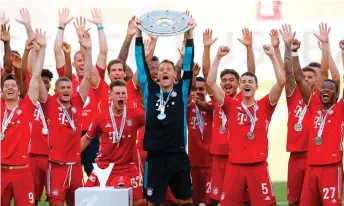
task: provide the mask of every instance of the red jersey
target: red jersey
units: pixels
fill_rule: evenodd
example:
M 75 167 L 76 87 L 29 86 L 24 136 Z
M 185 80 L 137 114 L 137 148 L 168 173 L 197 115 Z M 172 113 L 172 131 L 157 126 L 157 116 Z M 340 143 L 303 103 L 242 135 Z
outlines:
M 188 135 L 188 152 L 190 160 L 190 165 L 198 167 L 211 167 L 212 163 L 212 156 L 209 151 L 211 142 L 212 131 L 213 111 L 204 111 L 198 110 L 200 116 L 202 116 L 203 126 L 203 135 L 201 132 L 199 121 L 197 115 L 197 105 L 193 102 L 188 105 L 187 111 Z
M 210 151 L 211 154 L 220 155 L 228 155 L 228 140 L 229 136 L 228 123 L 227 119 L 221 107 L 219 107 L 217 102 L 213 96 L 210 96 L 212 104 L 213 104 L 213 111 L 214 117 L 213 115 L 212 136 L 212 140 L 211 144 Z M 240 92 L 233 98 L 238 101 L 242 101 L 242 93 Z M 222 127 L 222 124 L 224 124 L 224 127 Z
M 328 112 L 323 110 L 322 108 L 318 106 L 318 102 L 313 98 L 312 98 L 309 105 L 309 109 L 311 116 L 311 125 L 309 137 L 309 142 L 308 163 L 311 165 L 324 165 L 337 163 L 342 161 L 343 151 L 343 147 L 342 143 L 344 136 L 344 100 L 342 99 L 331 108 Z M 320 113 L 324 119 L 327 113 L 327 117 L 326 117 L 323 131 L 321 135 L 322 141 L 319 145 L 316 144 L 315 139 L 318 135 L 318 133 L 320 126 Z
M 84 103 L 79 93 L 76 94 L 71 97 L 71 104 L 66 110 L 72 120 L 74 120 L 74 124 L 76 129 L 74 133 L 70 122 L 64 112 L 63 107 L 59 103 L 57 97 L 53 98 L 48 98 L 47 102 L 42 105 L 44 113 L 48 123 L 49 135 L 49 142 L 51 151 L 49 155 L 49 158 L 55 161 L 66 163 L 73 162 L 80 162 L 81 134 L 81 113 Z
M 126 114 L 126 119 L 124 124 L 124 128 L 119 143 L 113 141 L 113 137 L 114 129 L 112 123 L 108 106 L 97 116 L 93 120 L 87 132 L 87 137 L 94 137 L 99 133 L 100 146 L 99 153 L 97 157 L 97 163 L 115 163 L 115 166 L 133 162 L 134 156 L 133 158 L 134 153 L 137 134 L 137 130 L 144 125 L 145 118 L 143 111 L 136 109 L 127 107 Z M 122 120 L 122 115 L 120 116 L 115 116 L 116 127 L 119 133 L 121 128 Z
M 309 132 L 311 125 L 311 118 L 308 110 L 309 110 L 304 102 L 302 96 L 298 87 L 295 87 L 294 91 L 289 97 L 287 96 L 288 117 L 288 121 L 287 126 L 288 126 L 287 137 L 287 152 L 304 152 L 308 151 L 308 140 Z M 310 97 L 317 103 L 321 105 L 319 90 Z M 298 122 L 299 118 L 302 118 L 302 114 L 304 116 L 301 123 L 302 127 L 302 131 L 297 132 L 295 126 Z
M 249 133 L 251 122 L 250 118 L 241 104 L 242 101 L 237 101 L 227 95 L 226 94 L 222 108 L 226 115 L 228 120 L 228 127 L 230 132 L 229 137 L 229 144 L 228 161 L 233 163 L 244 164 L 263 162 L 267 160 L 268 154 L 268 139 L 267 137 L 269 125 L 272 115 L 275 109 L 276 105 L 271 105 L 269 95 L 267 95 L 258 101 L 256 103 L 256 117 L 257 117 L 254 130 L 254 138 L 251 140 L 248 139 L 247 134 Z M 247 107 L 253 117 L 254 115 L 254 105 Z
M 1 142 L 1 164 L 12 165 L 24 165 L 29 163 L 28 158 L 28 154 L 30 146 L 31 125 L 32 119 L 32 114 L 35 110 L 35 106 L 27 94 L 24 99 L 19 102 L 18 106 L 14 112 L 12 117 L 8 123 L 7 128 L 4 133 L 4 138 Z M 2 101 L 1 112 L 1 117 L 0 121 L 3 122 L 6 106 L 4 101 Z M 7 109 L 7 118 L 10 118 L 12 110 Z M 1 128 L 1 132 L 3 132 L 2 127 Z
M 37 103 L 34 111 L 33 114 L 32 128 L 31 143 L 31 150 L 29 151 L 31 154 L 35 154 L 48 155 L 49 151 L 48 138 L 48 133 L 45 133 L 44 129 L 43 128 L 43 122 L 44 120 L 47 125 L 47 120 L 45 116 L 43 110 L 42 112 L 44 116 L 42 116 L 38 106 L 37 107 Z M 48 95 L 48 99 L 56 99 L 56 96 L 52 96 Z M 41 107 L 42 109 L 42 105 L 40 102 Z M 53 101 L 51 100 L 46 100 L 49 101 Z
M 81 116 L 81 130 L 86 132 L 91 122 L 94 115 L 96 114 L 97 108 L 99 101 L 96 97 L 95 90 L 91 89 L 89 89 L 88 96 L 82 109 Z M 73 73 L 72 80 L 73 90 L 73 94 L 76 94 L 79 89 L 79 86 L 83 78 L 83 76 L 77 76 Z M 57 69 L 59 76 L 60 77 L 64 76 L 64 66 L 62 67 Z M 99 73 L 104 75 L 105 70 L 96 65 L 96 67 L 99 72 Z
M 141 102 L 140 97 L 140 93 L 139 91 L 134 84 L 133 80 L 129 80 L 128 82 L 127 80 L 127 107 L 133 108 L 137 108 L 143 111 L 144 111 L 144 108 Z M 101 111 L 105 108 L 106 108 L 110 105 L 112 100 L 110 99 L 109 95 L 110 89 L 109 91 L 109 86 L 104 80 L 100 80 L 100 81 L 99 85 L 97 89 L 94 89 L 97 97 L 100 101 L 98 106 L 98 110 Z

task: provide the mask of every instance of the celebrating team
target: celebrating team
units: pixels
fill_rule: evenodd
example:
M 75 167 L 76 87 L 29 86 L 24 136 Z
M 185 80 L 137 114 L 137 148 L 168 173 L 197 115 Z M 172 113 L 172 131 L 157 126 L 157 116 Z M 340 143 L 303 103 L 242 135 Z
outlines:
M 107 62 L 108 48 L 100 9 L 92 9 L 92 18 L 87 21 L 96 25 L 98 31 L 99 53 L 95 65 L 92 59 L 92 41 L 86 25 L 86 18 L 75 18 L 74 26 L 80 43 L 80 49 L 71 59 L 71 45 L 64 41 L 64 31 L 73 19 L 66 8 L 59 11 L 59 24 L 54 46 L 57 73 L 59 77 L 55 83 L 54 95 L 48 94 L 53 76 L 49 70 L 43 69 L 46 46 L 45 33 L 38 29 L 33 31 L 28 10 L 22 8 L 18 22 L 25 27 L 28 38 L 22 58 L 17 51 L 11 50 L 8 22 L 3 12 L 1 16 L 1 39 L 4 44 L 4 64 L 1 73 L 1 176 L 1 205 L 10 205 L 13 197 L 15 205 L 37 205 L 45 188 L 51 206 L 74 205 L 74 193 L 77 188 L 84 186 L 82 166 L 89 177 L 85 186 L 95 186 L 100 184 L 90 165 L 93 161 L 101 168 L 107 168 L 110 163 L 115 163 L 106 185 L 117 187 L 133 187 L 134 205 L 198 205 L 202 203 L 209 205 L 276 205 L 276 199 L 270 178 L 267 160 L 268 154 L 268 131 L 272 116 L 284 88 L 287 100 L 288 114 L 287 150 L 290 154 L 288 169 L 288 205 L 342 205 L 342 166 L 344 127 L 344 101 L 339 99 L 340 75 L 332 57 L 329 46 L 330 27 L 323 23 L 319 25 L 319 33 L 315 35 L 322 53 L 320 64 L 314 62 L 301 69 L 297 52 L 302 44 L 295 37 L 290 25 L 285 24 L 280 31 L 271 30 L 271 45 L 263 45 L 263 51 L 270 58 L 277 81 L 263 98 L 256 100 L 255 93 L 258 88 L 258 80 L 255 74 L 255 61 L 252 45 L 252 32 L 246 28 L 242 29 L 243 38 L 238 40 L 247 48 L 247 71 L 240 76 L 235 69 L 223 69 L 220 74 L 221 84 L 216 83 L 220 60 L 231 52 L 227 46 L 220 46 L 211 65 L 210 48 L 216 40 L 212 36 L 212 30 L 208 29 L 203 33 L 203 52 L 202 67 L 193 61 L 194 51 L 193 33 L 196 23 L 191 16 L 189 24 L 190 28 L 185 34 L 179 58 L 176 62 L 168 60 L 160 61 L 154 54 L 158 38 L 152 35 L 145 42 L 138 26 L 142 21 L 133 16 L 128 23 L 127 34 L 118 58 Z M 133 74 L 126 63 L 131 42 L 134 36 L 137 71 Z M 285 45 L 285 53 L 283 59 L 279 48 L 281 36 Z M 340 41 L 340 46 L 344 63 L 344 41 Z M 110 86 L 105 81 L 105 72 L 110 79 Z M 211 102 L 206 102 L 206 95 L 210 96 Z M 202 69 L 203 77 L 198 76 Z M 71 70 L 75 67 L 76 75 Z

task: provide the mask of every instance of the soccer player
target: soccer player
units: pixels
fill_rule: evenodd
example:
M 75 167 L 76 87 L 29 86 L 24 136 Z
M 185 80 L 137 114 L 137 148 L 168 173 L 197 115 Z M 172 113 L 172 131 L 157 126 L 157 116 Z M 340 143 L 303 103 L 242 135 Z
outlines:
M 144 172 L 144 194 L 150 205 L 159 205 L 163 203 L 167 188 L 169 185 L 173 194 L 178 201 L 179 205 L 192 205 L 192 188 L 190 176 L 190 164 L 188 156 L 186 152 L 186 129 L 187 125 L 186 118 L 186 111 L 189 93 L 192 81 L 192 71 L 194 50 L 193 47 L 193 31 L 196 25 L 193 19 L 190 23 L 191 28 L 187 33 L 187 39 L 183 67 L 183 75 L 179 82 L 175 83 L 176 73 L 174 63 L 168 60 L 162 61 L 159 66 L 158 75 L 159 83 L 154 82 L 150 76 L 148 64 L 145 60 L 145 53 L 143 45 L 142 32 L 137 27 L 135 53 L 136 61 L 140 86 L 144 97 L 144 104 L 146 119 L 144 141 L 144 150 L 148 151 Z M 141 20 L 136 20 L 135 25 L 140 24 Z
M 71 79 L 73 84 L 73 94 L 77 93 L 78 91 L 85 72 L 84 65 L 85 64 L 83 54 L 84 50 L 81 46 L 79 51 L 74 54 L 73 63 L 70 62 L 70 47 L 63 42 L 63 37 L 64 31 L 68 23 L 74 19 L 69 16 L 69 9 L 64 8 L 59 14 L 59 25 L 54 47 L 56 66 L 59 77 L 67 77 Z M 103 71 L 106 66 L 107 56 L 107 50 L 108 52 L 106 37 L 103 24 L 102 23 L 102 18 L 101 11 L 97 9 L 92 9 L 92 18 L 87 21 L 89 21 L 97 26 L 99 42 L 99 53 L 97 59 L 95 68 L 92 68 L 92 78 L 100 79 L 98 71 Z M 82 135 L 85 134 L 92 119 L 93 115 L 97 113 L 98 100 L 95 96 L 95 92 L 92 88 L 89 92 L 83 108 L 82 107 L 81 123 L 82 129 L 81 127 Z M 99 142 L 96 136 L 89 146 L 81 155 L 81 160 L 87 175 L 91 173 L 93 168 L 92 164 L 96 158 L 99 147 Z M 86 19 L 81 17 L 76 19 L 78 23 L 74 24 L 79 40 L 85 31 Z M 71 64 L 76 70 L 76 75 L 72 75 Z M 66 54 L 66 45 L 69 50 Z
M 211 182 L 211 192 L 210 196 L 213 200 L 217 204 L 220 200 L 228 157 L 228 125 L 226 117 L 222 110 L 218 105 L 215 99 L 208 89 L 212 104 L 214 117 L 213 119 L 212 140 L 210 148 L 211 155 L 213 154 L 212 168 L 211 175 L 212 173 Z M 239 75 L 234 69 L 224 69 L 220 74 L 221 83 L 220 86 L 225 93 L 236 100 L 241 101 L 242 99 L 242 93 L 237 91 L 239 84 Z M 253 41 L 252 32 L 247 28 L 242 29 L 243 38 L 238 40 L 246 47 L 247 55 L 247 68 L 249 72 L 255 73 L 255 60 L 252 45 Z M 206 79 L 207 77 L 211 66 L 210 63 L 210 46 L 217 40 L 212 38 L 212 30 L 206 30 L 203 34 L 203 40 L 204 48 L 202 65 L 203 67 L 203 74 Z M 218 66 L 220 62 L 220 58 L 215 58 L 213 64 Z M 249 204 L 246 200 L 244 204 L 248 205 Z
M 288 124 L 287 147 L 287 151 L 290 152 L 290 157 L 288 167 L 288 197 L 289 205 L 299 205 L 300 203 L 302 188 L 307 167 L 309 134 L 312 122 L 308 106 L 308 102 L 303 101 L 300 83 L 301 82 L 305 81 L 311 94 L 312 101 L 318 105 L 321 105 L 321 102 L 318 88 L 319 80 L 328 78 L 329 57 L 329 51 L 328 44 L 323 44 L 321 69 L 308 66 L 302 69 L 303 79 L 294 77 L 292 67 L 293 65 L 294 70 L 301 70 L 301 68 L 296 51 L 300 48 L 300 42 L 294 38 L 295 33 L 292 33 L 290 25 L 284 25 L 281 32 L 286 45 L 285 60 L 286 89 L 288 111 Z M 339 74 L 338 70 L 331 67 L 331 72 L 333 79 L 337 82 L 339 82 L 339 75 L 335 75 L 335 69 Z M 311 65 L 315 65 L 313 62 Z M 320 77 L 317 76 L 319 73 Z
M 302 195 L 300 205 L 341 205 L 342 199 L 342 178 L 343 174 L 342 165 L 343 146 L 342 146 L 344 122 L 344 100 L 337 101 L 339 94 L 339 89 L 338 85 L 334 80 L 326 79 L 320 86 L 317 99 L 314 96 L 312 90 L 308 87 L 307 83 L 302 77 L 302 72 L 298 60 L 297 53 L 293 54 L 294 75 L 304 102 L 308 105 L 310 120 L 308 140 L 308 165 L 305 176 L 302 189 Z M 326 54 L 324 61 L 329 61 L 328 55 L 329 51 L 329 29 L 326 24 L 319 25 L 320 30 L 320 34 L 315 36 L 321 41 L 323 48 L 323 54 Z M 321 73 L 325 73 L 329 68 L 322 68 Z M 320 97 L 320 103 L 318 99 Z
M 31 171 L 29 167 L 29 156 L 28 151 L 31 129 L 30 123 L 33 120 L 32 116 L 38 99 L 45 100 L 46 96 L 43 91 L 45 89 L 41 79 L 41 69 L 43 66 L 45 54 L 46 42 L 45 35 L 40 31 L 36 30 L 35 40 L 40 47 L 37 57 L 32 69 L 32 77 L 30 81 L 29 89 L 27 94 L 21 101 L 19 98 L 20 93 L 18 84 L 15 78 L 11 75 L 7 76 L 4 80 L 2 87 L 4 102 L 2 102 L 3 107 L 1 109 L 1 120 L 2 124 L 0 136 L 1 138 L 1 175 L 2 179 L 1 184 L 1 205 L 9 206 L 13 196 L 15 205 L 35 205 L 34 188 L 33 180 Z
M 105 109 L 97 116 L 93 120 L 86 135 L 82 137 L 81 150 L 82 150 L 88 145 L 93 137 L 99 133 L 100 135 L 100 149 L 96 161 L 100 168 L 107 168 L 110 162 L 115 164 L 112 170 L 106 185 L 110 186 L 114 178 L 119 177 L 130 179 L 133 190 L 133 198 L 135 202 L 135 206 L 146 202 L 142 200 L 143 196 L 142 191 L 142 181 L 137 168 L 134 163 L 134 154 L 132 151 L 136 149 L 136 144 L 137 130 L 144 125 L 144 112 L 137 108 L 131 108 L 126 106 L 127 98 L 127 94 L 126 83 L 122 80 L 114 80 L 110 85 L 110 97 L 112 100 L 112 104 Z M 89 181 L 95 180 L 96 175 L 91 175 Z M 95 185 L 99 185 L 98 181 Z M 112 185 L 117 186 L 121 185 Z
M 200 203 L 211 204 L 210 196 L 211 184 L 210 186 L 211 176 L 212 155 L 209 153 L 212 135 L 213 111 L 211 110 L 203 110 L 199 107 L 198 103 L 205 103 L 206 99 L 206 93 L 205 82 L 204 78 L 200 77 L 196 77 L 196 81 L 194 86 L 191 91 L 192 100 L 188 106 L 187 111 L 188 135 L 188 152 L 190 160 L 192 178 L 193 194 L 193 205 L 199 205 Z
M 32 173 L 34 183 L 34 187 L 35 191 L 34 193 L 36 205 L 38 205 L 38 203 L 41 199 L 44 187 L 47 188 L 46 182 L 47 178 L 48 162 L 48 155 L 49 151 L 48 142 L 48 128 L 44 113 L 40 102 L 37 102 L 33 114 L 32 129 L 30 143 L 29 151 L 30 155 L 30 166 Z M 54 75 L 50 71 L 46 69 L 42 69 L 41 78 L 48 93 L 50 88 L 50 83 Z M 54 97 L 48 96 L 49 99 Z
M 267 136 L 269 124 L 273 113 L 282 91 L 285 83 L 284 74 L 273 51 L 272 47 L 264 45 L 264 51 L 270 58 L 274 68 L 277 81 L 272 88 L 269 94 L 256 102 L 254 96 L 258 86 L 257 78 L 253 73 L 247 72 L 241 76 L 239 86 L 243 96 L 242 101 L 237 101 L 227 95 L 216 83 L 217 70 L 218 65 L 213 64 L 207 79 L 207 84 L 218 104 L 223 110 L 228 121 L 229 137 L 229 143 L 228 162 L 223 187 L 221 197 L 221 205 L 243 205 L 245 197 L 246 188 L 247 186 L 250 199 L 251 205 L 276 205 L 276 202 L 271 182 L 269 176 L 267 164 L 266 160 L 268 155 L 268 141 Z M 220 46 L 216 58 L 220 59 L 224 56 L 229 53 L 229 48 Z
M 73 89 L 72 82 L 69 78 L 61 77 L 56 81 L 55 86 L 56 98 L 50 98 L 42 105 L 44 113 L 48 122 L 50 151 L 49 156 L 47 191 L 48 199 L 51 206 L 63 206 L 65 199 L 68 205 L 74 205 L 74 191 L 78 188 L 83 186 L 83 174 L 80 159 L 80 152 L 81 121 L 82 109 L 85 103 L 90 85 L 94 87 L 95 83 L 97 82 L 97 78 L 93 78 L 92 74 L 92 55 L 91 50 L 92 44 L 89 33 L 86 31 L 80 39 L 80 44 L 83 48 L 85 52 L 85 63 L 84 74 L 85 78 L 81 81 L 78 93 L 72 94 Z

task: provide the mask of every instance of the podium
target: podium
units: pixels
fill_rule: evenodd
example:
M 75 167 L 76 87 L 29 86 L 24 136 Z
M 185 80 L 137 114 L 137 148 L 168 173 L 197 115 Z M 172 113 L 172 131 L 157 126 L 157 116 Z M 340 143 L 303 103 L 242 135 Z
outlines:
M 111 206 L 132 206 L 133 204 L 133 192 L 132 188 L 121 188 L 107 187 L 103 188 L 97 187 L 84 187 L 82 188 L 78 188 L 75 192 L 75 206 Z

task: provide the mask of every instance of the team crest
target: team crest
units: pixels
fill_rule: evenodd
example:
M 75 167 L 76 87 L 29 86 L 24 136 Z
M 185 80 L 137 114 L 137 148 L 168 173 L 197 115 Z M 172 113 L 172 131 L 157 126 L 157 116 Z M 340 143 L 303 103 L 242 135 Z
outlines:
M 52 189 L 52 195 L 57 196 L 59 195 L 59 190 L 57 188 L 53 188 L 55 189 Z
M 22 110 L 18 110 L 17 113 L 17 115 L 20 115 L 22 112 Z
M 177 94 L 174 90 L 171 94 L 171 97 L 176 97 L 177 95 Z
M 213 190 L 213 194 L 216 195 L 220 194 L 219 193 L 219 190 L 216 186 Z
M 132 120 L 130 118 L 128 121 L 127 119 L 127 124 L 128 126 L 132 126 Z
M 74 112 L 74 115 L 77 111 L 75 107 L 72 107 L 71 110 L 73 114 Z
M 148 196 L 152 196 L 153 194 L 153 189 L 149 187 L 147 189 L 147 194 Z

